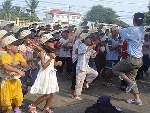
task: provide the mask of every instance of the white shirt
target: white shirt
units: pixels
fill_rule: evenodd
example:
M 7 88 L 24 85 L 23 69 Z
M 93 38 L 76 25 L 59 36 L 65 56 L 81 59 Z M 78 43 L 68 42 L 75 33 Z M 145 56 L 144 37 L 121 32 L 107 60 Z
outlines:
M 87 71 L 89 67 L 88 63 L 89 63 L 90 56 L 93 56 L 96 52 L 96 51 L 92 49 L 89 51 L 87 51 L 88 47 L 89 46 L 87 46 L 83 43 L 81 44 L 80 45 L 78 49 L 78 59 L 76 67 L 76 69 L 83 71 Z
M 71 57 L 70 50 L 71 49 L 66 49 L 66 47 L 62 47 L 63 45 L 64 44 L 68 42 L 69 40 L 70 39 L 66 39 L 66 40 L 62 38 L 58 41 L 63 44 L 61 45 L 60 50 L 59 57 Z M 71 42 L 70 44 L 69 42 L 67 46 L 71 46 Z
M 77 47 L 81 46 L 79 45 L 82 44 L 81 40 L 79 39 L 77 40 L 76 40 L 74 45 L 73 46 L 72 55 L 72 59 L 73 63 L 77 61 L 76 60 L 78 59 L 78 54 L 75 53 L 75 50 L 79 48 Z

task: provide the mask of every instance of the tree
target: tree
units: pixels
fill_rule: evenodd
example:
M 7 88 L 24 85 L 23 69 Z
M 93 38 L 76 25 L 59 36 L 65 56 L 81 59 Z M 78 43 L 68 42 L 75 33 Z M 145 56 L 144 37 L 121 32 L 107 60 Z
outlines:
M 25 0 L 25 2 L 26 2 L 28 7 L 30 8 L 25 10 L 27 10 L 27 11 L 31 13 L 29 20 L 32 22 L 35 21 L 39 21 L 39 19 L 35 13 L 35 9 L 37 8 L 39 1 L 37 0 Z
M 93 6 L 90 11 L 89 10 L 84 18 L 84 20 L 88 21 L 97 22 L 98 21 L 100 23 L 106 23 L 110 24 L 114 21 L 118 21 L 120 23 L 126 24 L 120 20 L 116 19 L 119 17 L 116 13 L 112 8 L 106 8 L 101 5 L 96 5 L 98 6 Z
M 26 9 L 24 9 L 19 6 L 15 6 L 12 8 L 12 12 L 13 12 L 11 16 L 11 19 L 14 20 L 17 18 L 22 19 L 20 20 L 25 20 L 29 18 L 29 13 L 26 12 Z
M 144 22 L 143 26 L 144 25 L 145 26 L 149 26 L 150 24 L 150 6 L 148 6 L 149 11 L 148 12 L 144 12 L 145 17 Z
M 3 11 L 4 15 L 4 19 L 7 20 L 9 20 L 10 22 L 11 16 L 12 6 L 12 2 L 11 4 L 12 0 L 5 0 L 2 4 L 2 8 L 4 12 Z
M 16 20 L 16 18 L 20 18 L 20 19 L 24 20 L 29 18 L 29 13 L 26 12 L 26 9 L 24 9 L 19 6 L 12 6 L 11 4 L 11 0 L 7 0 L 2 3 L 2 8 L 0 10 L 0 19 L 9 21 L 12 20 Z

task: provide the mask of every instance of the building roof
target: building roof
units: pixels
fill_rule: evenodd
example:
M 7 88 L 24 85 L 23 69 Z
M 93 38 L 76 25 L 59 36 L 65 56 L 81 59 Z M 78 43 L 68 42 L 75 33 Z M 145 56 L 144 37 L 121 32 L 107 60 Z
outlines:
M 49 14 L 68 14 L 68 12 L 62 11 L 58 9 L 52 9 L 54 10 L 50 10 Z M 79 13 L 69 12 L 70 15 L 77 15 L 81 16 L 81 14 Z

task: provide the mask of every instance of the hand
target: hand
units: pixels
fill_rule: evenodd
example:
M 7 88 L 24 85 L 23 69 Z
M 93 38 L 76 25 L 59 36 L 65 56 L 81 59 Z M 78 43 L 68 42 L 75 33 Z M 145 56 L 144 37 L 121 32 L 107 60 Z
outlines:
M 55 53 L 49 53 L 50 57 L 50 58 L 55 59 L 56 56 Z
M 92 48 L 96 47 L 96 44 L 91 45 L 94 47 Z
M 56 63 L 60 66 L 62 66 L 62 62 L 60 61 L 59 61 Z
M 19 70 L 18 73 L 21 77 L 24 77 L 25 76 L 25 72 Z
M 18 61 L 11 61 L 10 65 L 11 63 L 11 66 L 15 67 L 13 66 L 20 65 L 20 62 Z
M 31 59 L 35 62 L 37 61 L 37 58 L 35 58 Z

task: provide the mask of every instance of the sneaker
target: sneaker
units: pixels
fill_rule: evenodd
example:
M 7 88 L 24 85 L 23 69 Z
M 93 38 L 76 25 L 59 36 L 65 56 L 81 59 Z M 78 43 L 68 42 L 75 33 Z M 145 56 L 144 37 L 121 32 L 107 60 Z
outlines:
M 127 93 L 131 90 L 135 83 L 133 80 L 130 84 L 131 85 L 126 88 L 126 93 Z
M 127 103 L 135 104 L 138 105 L 142 105 L 142 101 L 134 101 L 133 99 L 129 99 L 128 101 L 127 99 Z

